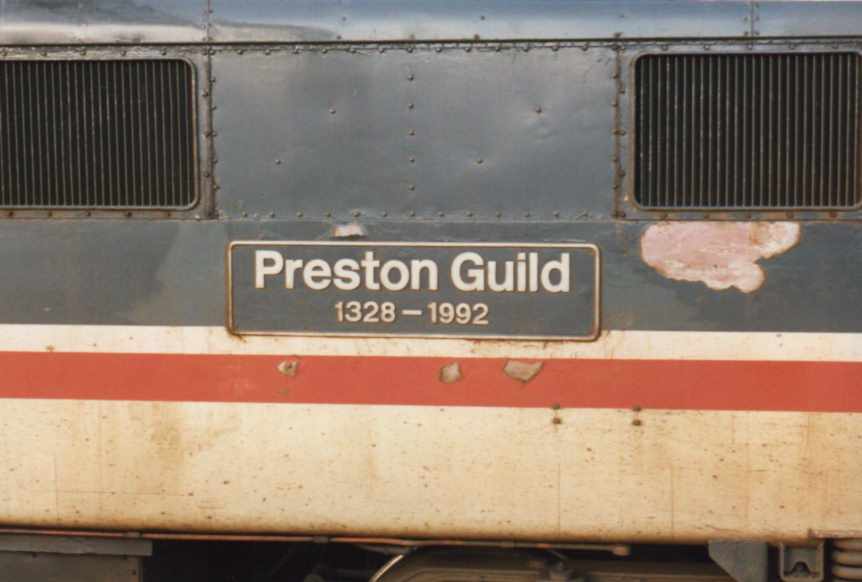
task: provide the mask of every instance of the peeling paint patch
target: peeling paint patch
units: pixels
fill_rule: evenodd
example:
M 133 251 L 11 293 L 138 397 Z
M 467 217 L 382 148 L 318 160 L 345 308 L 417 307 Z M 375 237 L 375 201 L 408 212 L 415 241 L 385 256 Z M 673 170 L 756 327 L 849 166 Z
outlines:
M 528 383 L 542 370 L 543 362 L 525 362 L 513 360 L 508 360 L 504 367 L 504 373 L 508 376 L 523 383 Z
M 462 378 L 462 374 L 459 362 L 453 362 L 442 367 L 439 376 L 440 381 L 447 384 L 451 384 L 457 382 Z
M 765 272 L 757 262 L 786 252 L 799 242 L 801 229 L 799 224 L 794 222 L 676 222 L 656 224 L 648 227 L 641 238 L 641 252 L 643 260 L 662 275 L 673 280 L 705 283 L 711 289 L 722 290 L 734 287 L 745 293 L 750 293 L 760 288 L 765 280 Z
M 331 230 L 331 237 L 338 239 L 357 239 L 364 238 L 368 235 L 365 227 L 360 224 L 353 222 L 354 223 L 340 224 L 334 224 Z

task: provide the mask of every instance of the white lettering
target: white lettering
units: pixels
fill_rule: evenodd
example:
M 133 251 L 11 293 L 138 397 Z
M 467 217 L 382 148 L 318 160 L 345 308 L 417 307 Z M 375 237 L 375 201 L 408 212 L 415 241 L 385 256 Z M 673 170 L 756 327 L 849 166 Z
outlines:
M 427 279 L 428 283 L 426 289 L 433 291 L 438 290 L 438 268 L 436 262 L 429 260 L 411 260 L 411 284 L 410 286 L 412 290 L 418 290 L 422 289 L 422 271 L 425 270 L 428 274 Z
M 541 279 L 542 287 L 547 291 L 551 293 L 569 292 L 571 279 L 570 272 L 570 257 L 569 253 L 561 253 L 559 260 L 552 260 L 547 262 L 543 267 L 541 271 Z M 558 273 L 559 279 L 555 284 L 550 277 L 553 272 Z
M 306 286 L 313 290 L 323 290 L 329 287 L 331 283 L 331 278 L 332 274 L 330 265 L 324 260 L 320 259 L 314 259 L 307 263 L 303 271 L 303 280 Z
M 375 277 L 375 271 L 380 265 L 380 261 L 375 259 L 374 251 L 366 251 L 364 257 L 360 262 L 364 270 L 365 276 L 365 286 L 370 290 L 379 290 L 380 286 Z
M 290 259 L 285 261 L 285 288 L 289 289 L 293 289 L 295 284 L 295 275 L 296 271 L 302 268 L 304 263 L 303 260 Z
M 451 267 L 451 277 L 453 285 L 458 289 L 462 291 L 484 291 L 485 287 L 484 276 L 484 272 L 481 268 L 484 262 L 483 258 L 478 253 L 472 252 L 464 252 L 457 255 L 453 261 Z M 462 265 L 465 263 L 473 263 L 474 267 L 466 269 L 467 281 L 462 276 Z
M 410 282 L 410 273 L 406 264 L 401 261 L 395 260 L 391 260 L 383 264 L 380 274 L 382 284 L 385 289 L 391 291 L 399 291 L 405 289 Z M 397 281 L 392 279 L 391 275 L 393 271 L 397 271 L 398 275 Z
M 255 267 L 254 271 L 255 275 L 254 280 L 255 288 L 260 289 L 265 288 L 265 277 L 269 275 L 275 275 L 280 273 L 284 267 L 284 259 L 280 252 L 269 250 L 257 250 L 255 253 Z
M 335 262 L 333 271 L 335 275 L 334 283 L 337 288 L 343 290 L 354 290 L 358 288 L 362 282 L 358 271 L 360 267 L 359 262 L 355 260 L 344 258 Z

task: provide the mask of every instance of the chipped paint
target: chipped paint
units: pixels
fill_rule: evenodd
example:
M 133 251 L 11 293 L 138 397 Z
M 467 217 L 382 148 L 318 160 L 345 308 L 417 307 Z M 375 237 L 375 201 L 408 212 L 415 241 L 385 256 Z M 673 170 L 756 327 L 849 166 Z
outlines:
M 331 237 L 338 239 L 358 239 L 367 237 L 367 232 L 364 226 L 355 222 L 344 224 L 334 224 L 331 230 Z
M 523 383 L 528 383 L 542 370 L 543 362 L 525 362 L 513 360 L 508 360 L 504 367 L 504 373 L 508 376 Z
M 298 371 L 299 362 L 294 360 L 284 360 L 278 364 L 277 368 L 280 373 L 286 376 L 295 377 Z
M 655 224 L 648 227 L 641 238 L 641 253 L 645 262 L 665 277 L 678 281 L 701 282 L 711 289 L 723 290 L 733 287 L 747 294 L 760 289 L 767 276 L 758 261 L 771 258 L 786 252 L 799 242 L 801 229 L 799 223 L 789 222 L 702 222 L 679 222 Z
M 458 362 L 454 362 L 441 367 L 439 377 L 441 382 L 448 384 L 455 383 L 462 379 L 462 374 L 460 365 Z

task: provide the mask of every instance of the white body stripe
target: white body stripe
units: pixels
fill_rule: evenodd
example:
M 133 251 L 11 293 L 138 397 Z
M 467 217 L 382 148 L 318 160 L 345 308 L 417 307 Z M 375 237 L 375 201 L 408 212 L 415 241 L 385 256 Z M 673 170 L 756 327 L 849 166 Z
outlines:
M 10 526 L 249 532 L 545 539 L 611 539 L 625 541 L 703 541 L 720 538 L 789 540 L 808 537 L 810 531 L 840 531 L 862 537 L 862 488 L 860 484 L 862 428 L 858 415 L 785 412 L 739 412 L 515 409 L 507 408 L 124 402 L 52 400 L 8 400 L 0 408 L 0 523 Z
M 0 325 L 0 351 L 44 351 L 118 353 L 289 355 L 453 357 L 464 358 L 483 357 L 569 359 L 655 359 L 781 361 L 862 362 L 862 334 L 853 333 L 661 331 L 605 331 L 596 342 L 535 342 L 437 339 L 285 337 L 233 336 L 222 327 L 192 326 L 6 325 Z

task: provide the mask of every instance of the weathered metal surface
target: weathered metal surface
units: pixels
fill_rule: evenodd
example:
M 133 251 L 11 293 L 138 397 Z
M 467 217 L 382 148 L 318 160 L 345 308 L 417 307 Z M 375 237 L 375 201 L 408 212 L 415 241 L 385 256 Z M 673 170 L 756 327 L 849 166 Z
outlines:
M 845 509 L 862 505 L 858 484 L 860 428 L 857 415 L 752 412 L 641 411 L 642 426 L 632 426 L 630 411 L 358 406 L 304 406 L 72 401 L 5 400 L 0 423 L 4 446 L 0 451 L 0 514 L 5 525 L 246 532 L 362 533 L 368 535 L 471 537 L 555 540 L 590 539 L 686 541 L 745 536 L 754 539 L 805 539 L 811 527 L 860 531 L 858 516 Z M 555 413 L 564 420 L 560 425 L 550 422 Z M 531 503 L 510 503 L 512 499 L 529 499 Z
M 5 580 L 17 582 L 90 582 L 99 581 L 122 582 L 140 582 L 142 578 L 141 559 L 112 556 L 37 554 L 0 551 L 0 575 Z
M 832 37 L 857 36 L 862 28 L 862 11 L 858 2 L 854 1 L 849 2 L 839 1 L 813 3 L 806 0 L 783 0 L 779 2 L 759 0 L 752 2 L 753 37 L 819 37 L 828 36 Z
M 215 147 L 218 152 L 219 208 L 224 218 L 275 217 L 327 220 L 427 220 L 436 222 L 471 221 L 573 220 L 587 216 L 607 216 L 611 184 L 612 116 L 608 106 L 613 98 L 613 51 L 604 46 L 595 49 L 511 46 L 499 51 L 497 45 L 450 47 L 427 44 L 419 46 L 371 47 L 355 46 L 260 49 L 222 50 L 212 56 L 214 76 L 218 78 L 212 97 L 218 104 Z
M 767 543 L 763 542 L 739 541 L 709 541 L 708 546 L 709 556 L 719 566 L 736 582 L 768 582 L 770 574 L 769 563 L 769 548 Z
M 537 4 L 528 0 L 484 0 L 466 3 L 455 0 L 440 0 L 432 2 L 400 2 L 396 0 L 363 0 L 347 4 L 333 0 L 302 0 L 286 4 L 277 0 L 258 0 L 240 5 L 230 0 L 214 0 L 211 31 L 212 39 L 219 42 L 245 40 L 265 42 L 330 41 L 342 40 L 407 41 L 427 39 L 442 40 L 475 40 L 492 38 L 532 40 L 538 38 L 565 39 L 577 38 L 656 37 L 741 37 L 750 32 L 751 3 L 745 1 L 707 2 L 681 2 L 670 0 L 567 0 Z M 665 17 L 655 18 L 656 13 L 663 13 Z
M 294 222 L 248 218 L 223 223 L 186 221 L 19 221 L 4 223 L 0 233 L 0 265 L 16 277 L 0 277 L 0 319 L 5 323 L 57 324 L 223 326 L 225 310 L 223 253 L 228 241 L 259 238 L 305 240 L 326 237 L 331 225 L 319 222 Z M 768 281 L 751 297 L 733 290 L 718 292 L 704 289 L 703 285 L 668 280 L 648 266 L 640 256 L 639 243 L 646 226 L 638 223 L 580 222 L 575 224 L 478 222 L 442 224 L 419 221 L 366 222 L 373 240 L 557 241 L 584 240 L 597 244 L 602 250 L 604 330 L 666 330 L 862 332 L 862 310 L 846 308 L 856 303 L 859 277 L 851 249 L 862 248 L 862 230 L 851 223 L 804 223 L 804 240 L 790 251 L 763 263 Z M 812 300 L 812 295 L 828 293 L 829 300 Z M 34 265 L 22 271 L 18 265 Z M 108 276 L 114 284 L 103 284 Z
M 91 537 L 27 535 L 23 534 L 8 534 L 0 533 L 0 552 L 48 553 L 53 554 L 76 555 L 138 556 L 152 556 L 152 542 L 148 540 L 136 539 L 100 539 Z
M 13 0 L 0 5 L 0 45 L 25 45 L 121 43 L 133 44 L 148 43 L 203 42 L 206 38 L 208 16 L 206 0 L 92 0 L 85 2 L 54 0 L 43 2 L 33 2 L 25 0 Z
M 795 3 L 808 22 L 792 23 L 766 13 L 782 5 L 738 2 L 579 2 L 411 3 L 259 2 L 252 5 L 215 1 L 208 17 L 203 3 L 6 3 L 0 43 L 109 44 L 8 50 L 8 58 L 105 56 L 114 50 L 188 55 L 203 76 L 198 109 L 214 113 L 202 126 L 203 170 L 221 214 L 183 220 L 35 215 L 0 223 L 0 355 L 3 371 L 0 440 L 0 524 L 24 526 L 174 530 L 258 536 L 261 532 L 572 541 L 576 539 L 703 541 L 719 538 L 801 540 L 822 531 L 862 536 L 857 508 L 862 507 L 858 381 L 862 327 L 857 261 L 862 235 L 857 214 L 761 215 L 755 218 L 803 224 L 803 238 L 792 249 L 755 264 L 764 249 L 720 232 L 716 245 L 736 240 L 747 254 L 745 293 L 664 277 L 644 261 L 639 244 L 658 214 L 633 211 L 628 201 L 630 62 L 642 52 L 858 50 L 858 39 L 819 37 L 846 33 L 855 17 L 828 23 L 814 16 L 861 10 L 859 3 Z M 237 338 L 224 331 L 224 248 L 234 240 L 350 240 L 589 242 L 603 250 L 604 333 L 595 343 L 347 338 Z M 805 25 L 818 39 L 760 41 L 759 32 Z M 530 375 L 505 366 L 510 360 L 535 366 L 539 374 Z M 754 218 L 720 215 L 747 224 Z

